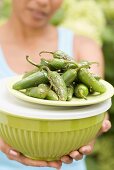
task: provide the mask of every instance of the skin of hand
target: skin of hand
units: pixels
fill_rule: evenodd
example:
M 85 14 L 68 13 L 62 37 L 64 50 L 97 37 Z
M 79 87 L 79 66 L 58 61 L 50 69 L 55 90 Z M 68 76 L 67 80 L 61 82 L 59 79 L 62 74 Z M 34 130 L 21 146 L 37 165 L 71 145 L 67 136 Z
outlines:
M 19 152 L 16 151 L 7 144 L 0 138 L 0 151 L 1 151 L 7 155 L 8 159 L 13 160 L 14 160 L 23 164 L 27 166 L 42 167 L 51 167 L 59 169 L 61 167 L 62 163 L 61 161 L 49 161 L 51 162 L 43 161 L 33 160 L 28 158 L 24 156 Z
M 18 25 L 18 29 L 24 28 L 22 27 L 23 23 L 25 31 L 22 30 L 25 40 L 26 38 L 29 34 L 29 37 L 28 42 L 34 38 L 32 37 L 36 37 L 36 30 L 40 29 L 39 30 L 39 37 L 42 32 L 43 29 L 43 34 L 45 33 L 45 29 L 48 25 L 48 22 L 51 17 L 56 10 L 58 9 L 62 2 L 62 0 L 57 0 L 53 1 L 49 0 L 20 0 L 21 1 L 16 0 L 12 0 L 12 10 L 13 8 L 12 16 L 11 18 L 14 23 L 15 20 L 16 25 Z M 63 162 L 67 164 L 72 163 L 73 159 L 78 160 L 82 159 L 83 155 L 87 155 L 91 153 L 93 150 L 94 145 L 96 138 L 92 141 L 86 146 L 81 147 L 78 151 L 74 151 L 65 156 L 62 157 L 60 161 L 51 161 L 53 162 L 40 161 L 32 160 L 26 157 L 25 157 L 20 153 L 16 151 L 7 144 L 1 139 L 0 140 L 0 150 L 7 155 L 7 156 L 10 160 L 14 160 L 28 166 L 36 166 L 41 167 L 39 166 L 46 167 L 53 167 L 59 169 L 60 169 L 61 166 Z M 104 69 L 104 63 L 102 54 L 101 50 L 98 45 L 97 45 L 91 40 L 80 36 L 76 36 L 74 40 L 74 54 L 78 60 L 98 61 L 100 66 L 101 67 L 97 67 L 96 65 L 92 66 L 92 72 L 94 72 L 99 75 L 103 77 Z M 98 135 L 104 132 L 106 132 L 111 128 L 111 124 L 107 117 L 105 117 L 101 128 L 98 134 Z M 29 32 L 29 28 L 30 28 L 34 31 L 33 32 Z M 18 19 L 22 22 L 18 23 Z M 18 34 L 20 33 L 16 34 L 22 37 Z
M 74 160 L 73 159 L 77 160 L 81 160 L 83 157 L 83 155 L 88 155 L 92 153 L 96 139 L 95 139 L 88 144 L 88 145 L 81 147 L 78 151 L 74 151 L 69 154 L 70 155 L 65 156 L 64 155 L 61 159 L 62 162 L 66 163 L 70 163 Z M 111 127 L 111 124 L 109 120 L 108 119 L 108 115 L 107 113 L 102 124 L 102 126 L 98 133 L 96 137 L 102 134 L 103 133 L 107 132 Z

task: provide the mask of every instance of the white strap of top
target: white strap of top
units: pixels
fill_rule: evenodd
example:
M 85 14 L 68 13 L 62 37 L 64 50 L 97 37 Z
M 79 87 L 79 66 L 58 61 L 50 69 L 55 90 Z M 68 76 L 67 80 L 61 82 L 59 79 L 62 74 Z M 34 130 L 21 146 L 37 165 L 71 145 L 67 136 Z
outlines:
M 58 49 L 63 51 L 67 53 L 69 56 L 73 57 L 73 53 L 74 39 L 74 33 L 71 31 L 67 29 L 63 28 L 59 27 L 61 28 L 58 28 Z

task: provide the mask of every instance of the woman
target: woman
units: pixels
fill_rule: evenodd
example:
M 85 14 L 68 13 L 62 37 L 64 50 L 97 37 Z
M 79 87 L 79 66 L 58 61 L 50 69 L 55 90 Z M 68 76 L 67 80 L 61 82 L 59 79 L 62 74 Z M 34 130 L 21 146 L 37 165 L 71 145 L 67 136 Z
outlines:
M 104 69 L 103 58 L 102 53 L 100 49 L 92 40 L 82 37 L 78 36 L 74 36 L 73 33 L 68 30 L 61 28 L 56 28 L 49 24 L 49 20 L 55 12 L 60 6 L 63 0 L 12 0 L 12 13 L 7 23 L 3 25 L 0 29 L 0 73 L 1 77 L 5 77 L 17 74 L 21 74 L 32 69 L 32 66 L 25 61 L 25 56 L 29 54 L 34 61 L 39 62 L 40 58 L 38 57 L 38 53 L 43 50 L 52 51 L 59 49 L 64 51 L 71 56 L 75 56 L 75 60 L 88 60 L 99 61 L 101 67 L 95 67 L 97 66 L 92 67 L 92 70 L 99 75 L 103 76 Z M 70 165 L 63 165 L 61 168 L 67 170 L 67 168 L 71 170 L 73 169 L 82 170 L 86 169 L 84 162 L 83 155 L 88 155 L 93 149 L 94 141 L 76 151 L 69 153 L 69 155 L 62 157 L 60 161 L 51 162 L 41 161 L 37 161 L 29 159 L 25 157 L 20 153 L 15 151 L 9 146 L 0 138 L 0 150 L 2 151 L 0 154 L 0 169 L 5 170 L 21 169 L 26 170 L 24 169 L 30 170 L 34 169 L 33 166 L 38 167 L 42 166 L 47 168 L 40 168 L 43 169 L 50 169 L 46 167 L 51 167 L 60 168 L 63 162 L 67 164 L 73 163 Z M 101 130 L 101 132 L 107 131 L 111 126 L 109 120 L 104 120 Z M 72 163 L 73 159 L 78 160 L 82 160 L 77 162 Z M 27 167 L 24 165 L 32 166 L 31 168 Z M 7 156 L 10 160 L 10 161 L 5 157 Z

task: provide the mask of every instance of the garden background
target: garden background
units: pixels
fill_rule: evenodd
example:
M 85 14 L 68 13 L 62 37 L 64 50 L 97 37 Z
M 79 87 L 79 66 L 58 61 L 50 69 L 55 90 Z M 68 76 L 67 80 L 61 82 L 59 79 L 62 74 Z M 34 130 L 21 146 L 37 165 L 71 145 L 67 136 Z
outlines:
M 95 40 L 102 48 L 104 53 L 105 61 L 105 79 L 111 83 L 114 87 L 114 32 L 114 0 L 64 0 L 64 2 L 61 8 L 52 19 L 51 22 L 55 25 L 59 25 L 63 26 L 72 30 L 77 34 L 85 35 Z M 113 106 L 110 110 L 110 118 L 112 122 L 112 129 L 107 133 L 97 139 L 96 145 L 95 146 L 94 151 L 90 157 L 89 155 L 86 159 L 88 170 L 114 170 L 114 116 L 114 96 L 113 98 Z M 0 24 L 4 23 L 7 19 L 10 14 L 11 9 L 10 6 L 11 0 L 0 0 Z

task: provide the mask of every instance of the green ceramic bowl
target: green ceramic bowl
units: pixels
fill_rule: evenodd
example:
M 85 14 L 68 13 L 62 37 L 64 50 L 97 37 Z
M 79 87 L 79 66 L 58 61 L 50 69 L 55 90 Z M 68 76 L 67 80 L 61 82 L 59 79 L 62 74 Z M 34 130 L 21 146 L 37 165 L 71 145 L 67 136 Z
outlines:
M 93 117 L 81 119 L 73 120 L 43 120 L 24 118 L 19 117 L 11 116 L 1 111 L 0 114 L 0 135 L 4 140 L 6 142 L 15 149 L 19 151 L 23 154 L 33 159 L 44 160 L 50 161 L 53 160 L 59 160 L 61 156 L 65 155 L 74 150 L 78 150 L 81 146 L 85 145 L 95 137 L 101 126 L 104 117 L 104 113 Z
M 87 144 L 95 137 L 98 132 L 100 128 L 105 114 L 103 113 L 110 108 L 111 104 L 111 98 L 99 104 L 89 106 L 79 107 L 60 107 L 46 106 L 25 102 L 21 100 L 16 98 L 8 93 L 6 86 L 7 82 L 6 80 L 0 82 L 0 135 L 4 140 L 7 143 L 13 148 L 20 152 L 24 155 L 30 158 L 40 160 L 45 160 L 49 161 L 54 160 L 59 160 L 61 156 L 66 155 L 70 152 L 78 149 L 82 146 Z

